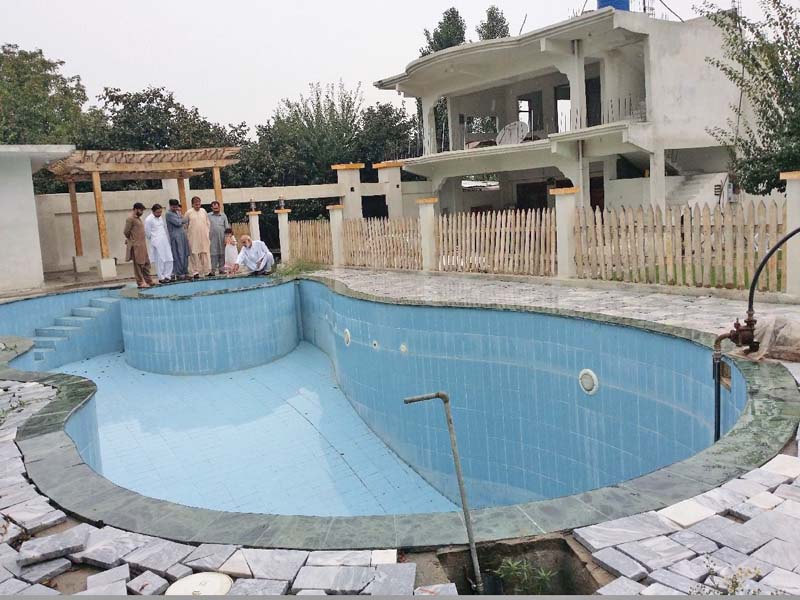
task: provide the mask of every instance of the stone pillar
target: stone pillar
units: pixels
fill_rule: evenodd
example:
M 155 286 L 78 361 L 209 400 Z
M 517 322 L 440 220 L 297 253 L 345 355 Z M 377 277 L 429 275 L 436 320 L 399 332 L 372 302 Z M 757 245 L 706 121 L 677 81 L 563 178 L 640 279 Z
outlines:
M 416 200 L 419 207 L 420 230 L 422 263 L 422 271 L 427 272 L 437 270 L 436 242 L 435 231 L 435 206 L 438 202 L 438 198 L 434 197 Z
M 329 211 L 332 247 L 333 263 L 334 268 L 344 266 L 343 226 L 343 205 L 338 204 L 336 205 L 330 205 L 326 207 Z
M 262 211 L 252 210 L 246 213 L 248 217 L 249 233 L 251 239 L 256 240 L 260 240 L 260 233 L 259 218 Z M 279 225 L 281 219 L 279 216 Z
M 391 219 L 399 219 L 403 217 L 403 200 L 401 178 L 402 161 L 387 161 L 373 164 L 373 168 L 377 170 L 379 183 L 384 184 L 386 202 L 388 210 L 388 217 Z
M 576 212 L 576 199 L 580 188 L 573 187 L 571 188 L 552 188 L 549 193 L 555 197 L 556 226 L 557 232 L 557 277 L 561 279 L 573 278 L 576 274 L 575 251 L 575 237 L 574 232 Z
M 274 211 L 278 216 L 280 246 L 281 250 L 281 262 L 284 264 L 289 264 L 292 259 L 291 252 L 291 246 L 289 228 L 289 221 L 288 219 L 291 209 L 281 208 Z
M 800 171 L 781 173 L 781 179 L 786 181 L 786 219 L 785 230 L 787 234 L 800 227 Z M 800 296 L 800 233 L 787 242 L 786 247 L 787 257 L 786 261 L 787 269 L 785 276 L 787 280 L 786 290 L 788 294 Z
M 650 157 L 650 179 L 649 183 L 650 199 L 650 204 L 654 207 L 660 207 L 663 211 L 666 207 L 666 189 L 665 158 L 663 148 L 659 148 L 652 153 Z
M 363 218 L 360 172 L 366 165 L 362 163 L 333 164 L 331 168 L 337 172 L 338 183 L 342 188 L 342 203 L 344 207 L 344 218 L 350 219 Z

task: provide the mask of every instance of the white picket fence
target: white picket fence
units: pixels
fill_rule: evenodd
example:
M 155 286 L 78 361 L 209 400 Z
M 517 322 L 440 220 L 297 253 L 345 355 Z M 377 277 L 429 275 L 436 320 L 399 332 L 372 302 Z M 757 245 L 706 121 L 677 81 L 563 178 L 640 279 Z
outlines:
M 667 207 L 666 211 L 652 207 L 622 208 L 592 211 L 584 208 L 577 208 L 575 233 L 577 276 L 581 278 L 687 286 L 746 289 L 758 263 L 784 233 L 785 209 L 773 201 L 746 202 L 723 206 Z M 772 257 L 759 281 L 760 290 L 783 291 L 786 286 L 786 253 L 782 250 Z M 784 212 L 779 220 L 779 210 Z
M 553 209 L 536 210 L 530 209 L 475 213 L 457 213 L 450 215 L 441 215 L 438 220 L 438 263 L 440 271 L 473 272 L 536 275 L 548 276 L 556 274 L 556 233 L 555 214 Z

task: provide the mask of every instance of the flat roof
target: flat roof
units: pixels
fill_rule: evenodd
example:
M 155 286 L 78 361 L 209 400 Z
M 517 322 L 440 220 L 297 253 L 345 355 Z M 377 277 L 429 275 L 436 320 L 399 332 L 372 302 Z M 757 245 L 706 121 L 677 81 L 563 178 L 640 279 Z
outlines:
M 52 161 L 58 160 L 70 155 L 75 149 L 75 145 L 0 145 L 0 158 L 7 156 L 26 156 L 31 162 L 32 171 L 36 172 Z

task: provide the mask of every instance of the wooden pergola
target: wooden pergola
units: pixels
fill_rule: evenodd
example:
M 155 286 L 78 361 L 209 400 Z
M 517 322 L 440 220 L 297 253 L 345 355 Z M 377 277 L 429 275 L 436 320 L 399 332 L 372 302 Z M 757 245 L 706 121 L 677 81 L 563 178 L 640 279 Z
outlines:
M 76 256 L 84 256 L 77 203 L 76 182 L 92 181 L 99 235 L 101 259 L 110 258 L 102 193 L 102 181 L 173 179 L 177 180 L 180 201 L 184 212 L 188 209 L 185 184 L 187 179 L 202 174 L 203 169 L 212 169 L 215 198 L 219 203 L 223 204 L 220 169 L 238 163 L 240 148 L 234 147 L 179 150 L 129 151 L 99 151 L 91 150 L 75 151 L 68 157 L 51 164 L 48 168 L 58 180 L 66 182 L 68 187 L 75 243 Z

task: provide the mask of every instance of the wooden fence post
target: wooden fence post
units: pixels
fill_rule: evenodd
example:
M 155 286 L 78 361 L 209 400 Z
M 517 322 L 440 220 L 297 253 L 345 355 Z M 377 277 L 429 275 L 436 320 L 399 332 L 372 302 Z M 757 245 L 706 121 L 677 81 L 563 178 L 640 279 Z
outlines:
M 786 216 L 784 232 L 788 233 L 800 227 L 800 171 L 781 173 L 781 179 L 787 182 L 786 190 L 787 194 L 785 212 Z M 787 254 L 786 260 L 781 262 L 786 265 L 787 271 L 782 275 L 786 282 L 785 288 L 787 293 L 800 296 L 800 233 L 788 241 L 784 250 Z
M 576 277 L 575 242 L 576 207 L 576 197 L 579 190 L 578 186 L 570 188 L 554 188 L 550 190 L 550 195 L 557 196 L 555 209 L 556 229 L 557 278 L 572 278 Z
M 434 197 L 416 200 L 419 207 L 420 231 L 420 237 L 422 261 L 422 271 L 427 272 L 437 270 L 436 241 L 436 221 L 434 208 L 439 198 Z
M 289 230 L 289 223 L 288 219 L 291 209 L 281 208 L 283 209 L 276 209 L 275 212 L 278 216 L 279 232 L 279 236 L 281 251 L 281 262 L 284 264 L 289 264 L 292 259 L 291 248 L 291 238 Z
M 344 266 L 343 226 L 343 210 L 344 206 L 341 203 L 336 205 L 330 205 L 326 207 L 329 211 L 331 237 L 332 259 L 334 268 Z

